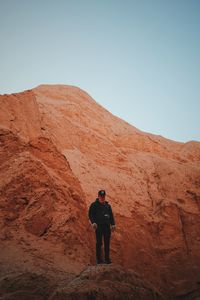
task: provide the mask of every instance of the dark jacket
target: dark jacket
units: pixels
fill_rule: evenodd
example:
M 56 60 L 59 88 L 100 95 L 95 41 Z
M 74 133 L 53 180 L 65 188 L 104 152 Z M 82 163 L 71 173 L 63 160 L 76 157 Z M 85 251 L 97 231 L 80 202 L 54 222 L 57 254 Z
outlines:
M 106 200 L 104 204 L 102 204 L 98 199 L 97 197 L 96 201 L 91 204 L 89 210 L 89 218 L 91 222 L 91 223 L 102 224 L 106 224 L 115 225 L 115 222 L 111 206 L 110 205 Z

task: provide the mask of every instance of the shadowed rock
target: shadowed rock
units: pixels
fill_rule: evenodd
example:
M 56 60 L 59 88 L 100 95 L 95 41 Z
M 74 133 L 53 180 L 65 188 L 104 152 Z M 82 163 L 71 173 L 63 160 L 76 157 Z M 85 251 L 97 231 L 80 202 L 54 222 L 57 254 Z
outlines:
M 53 300 L 63 300 L 61 299 L 78 300 L 95 299 L 102 300 L 100 299 L 111 300 L 113 299 L 118 300 L 126 299 L 145 300 L 154 300 L 163 299 L 159 292 L 153 287 L 148 283 L 140 278 L 138 274 L 137 274 L 131 270 L 125 270 L 121 267 L 117 265 L 110 265 L 108 266 L 103 265 L 90 267 L 86 269 L 77 277 L 64 288 L 59 288 L 50 299 Z

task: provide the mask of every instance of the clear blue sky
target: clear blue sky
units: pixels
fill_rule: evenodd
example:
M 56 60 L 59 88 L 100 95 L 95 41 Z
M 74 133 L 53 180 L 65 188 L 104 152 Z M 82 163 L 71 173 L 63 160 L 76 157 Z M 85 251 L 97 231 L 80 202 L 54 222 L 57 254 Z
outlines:
M 200 140 L 200 10 L 200 0 L 74 0 L 0 0 L 0 94 L 16 92 L 32 88 L 40 84 L 68 84 L 78 86 L 86 91 L 99 103 L 113 113 L 127 121 L 141 130 L 161 135 L 168 138 L 179 141 Z

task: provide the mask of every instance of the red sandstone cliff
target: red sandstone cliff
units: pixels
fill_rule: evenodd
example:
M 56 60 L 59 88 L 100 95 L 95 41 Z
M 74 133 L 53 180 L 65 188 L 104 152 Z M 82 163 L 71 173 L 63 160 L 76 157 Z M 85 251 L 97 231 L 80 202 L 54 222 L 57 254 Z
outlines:
M 95 102 L 89 95 L 78 88 L 57 85 L 55 86 L 40 86 L 35 89 L 16 94 L 0 96 L 1 109 L 0 114 L 0 174 L 1 240 L 0 257 L 2 265 L 2 275 L 10 268 L 46 272 L 49 276 L 56 273 L 58 278 L 66 277 L 66 271 L 71 279 L 73 273 L 78 274 L 86 265 L 94 263 L 94 237 L 87 218 L 87 208 L 96 196 L 97 191 L 102 188 L 106 190 L 114 211 L 118 230 L 113 235 L 111 245 L 112 260 L 126 269 L 131 268 L 169 297 L 179 296 L 183 299 L 194 299 L 199 292 L 200 254 L 200 142 L 179 143 L 151 134 L 142 132 L 111 114 Z

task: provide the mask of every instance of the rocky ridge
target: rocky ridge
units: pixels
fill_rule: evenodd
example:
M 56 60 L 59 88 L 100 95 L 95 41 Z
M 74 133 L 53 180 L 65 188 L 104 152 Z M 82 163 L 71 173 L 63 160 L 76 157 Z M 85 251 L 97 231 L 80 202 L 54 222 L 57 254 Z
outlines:
M 155 286 L 164 294 L 179 299 L 196 299 L 199 290 L 200 252 L 200 223 L 199 219 L 200 207 L 200 142 L 179 143 L 151 134 L 142 132 L 111 114 L 94 101 L 88 94 L 78 88 L 57 85 L 55 86 L 40 86 L 35 89 L 16 94 L 0 96 L 1 109 L 0 114 L 0 175 L 1 236 L 0 257 L 3 268 L 2 277 L 7 270 L 37 271 L 44 272 L 50 276 L 54 273 L 58 274 L 59 281 L 66 277 L 70 279 L 81 272 L 87 264 L 94 264 L 94 237 L 87 218 L 87 208 L 100 188 L 106 189 L 115 214 L 117 229 L 112 238 L 111 250 L 113 260 L 122 266 L 127 270 L 131 268 Z

